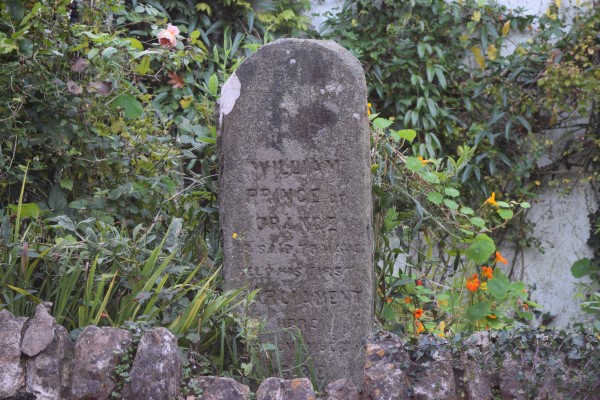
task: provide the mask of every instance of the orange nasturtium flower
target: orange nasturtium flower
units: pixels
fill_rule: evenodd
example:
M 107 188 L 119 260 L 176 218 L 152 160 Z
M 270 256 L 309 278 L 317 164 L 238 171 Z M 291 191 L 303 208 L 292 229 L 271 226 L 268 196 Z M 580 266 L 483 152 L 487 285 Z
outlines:
M 506 265 L 508 264 L 508 261 L 502 256 L 500 252 L 496 251 L 498 252 L 495 252 L 495 257 L 494 261 L 502 263 Z
M 423 309 L 419 308 L 415 310 L 413 314 L 416 319 L 420 319 L 422 317 L 423 313 Z
M 389 304 L 393 302 L 393 298 L 388 297 L 387 299 L 386 297 L 386 301 L 388 305 Z
M 493 271 L 491 267 L 483 266 L 482 267 L 482 276 L 487 277 L 485 278 L 492 279 L 493 277 Z
M 498 205 L 495 199 L 495 192 L 492 192 L 491 196 L 489 198 L 485 200 L 484 205 L 487 204 L 494 205 L 492 206 L 498 207 Z
M 423 325 L 420 321 L 417 320 L 416 323 L 416 330 L 417 334 L 419 334 L 425 331 L 425 329 Z
M 420 156 L 416 158 L 421 162 L 421 164 L 424 166 L 432 161 L 425 159 L 421 156 Z
M 467 278 L 466 288 L 470 291 L 473 292 L 477 291 L 478 288 L 480 284 L 477 273 L 474 273 L 471 278 Z
M 406 296 L 404 299 L 404 301 L 406 304 L 410 304 L 411 303 L 411 299 L 410 296 Z

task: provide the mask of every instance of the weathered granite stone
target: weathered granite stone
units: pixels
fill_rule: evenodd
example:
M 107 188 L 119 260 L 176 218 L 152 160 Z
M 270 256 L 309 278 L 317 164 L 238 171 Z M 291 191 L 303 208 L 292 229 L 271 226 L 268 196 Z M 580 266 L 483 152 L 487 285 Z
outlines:
M 524 400 L 529 398 L 526 391 L 526 378 L 523 372 L 524 366 L 517 358 L 517 354 L 506 353 L 504 357 L 500 374 L 500 385 L 501 395 L 503 400 Z
M 119 356 L 126 352 L 131 342 L 131 333 L 118 328 L 87 326 L 77 339 L 75 346 L 73 365 L 73 377 L 71 389 L 71 399 L 76 400 L 86 400 L 90 399 L 101 400 L 108 398 L 115 387 L 115 383 L 112 378 L 113 373 L 120 360 Z
M 364 368 L 364 379 L 362 392 L 363 400 L 402 400 L 410 398 L 409 387 L 408 370 L 410 366 L 410 361 L 408 355 L 403 348 L 403 343 L 397 336 L 388 332 L 380 332 L 369 340 L 367 343 L 366 355 L 367 359 Z
M 15 317 L 7 310 L 0 310 L 0 399 L 5 399 L 14 396 L 23 385 L 25 377 L 24 372 L 20 362 L 21 353 L 20 349 L 22 329 L 28 318 L 19 317 Z
M 359 400 L 359 393 L 357 388 L 352 381 L 346 378 L 343 378 L 327 385 L 326 390 L 326 400 Z
M 492 398 L 491 384 L 487 373 L 484 373 L 481 368 L 477 359 L 471 360 L 465 352 L 460 355 L 460 360 L 464 369 L 463 380 L 466 398 L 468 400 L 488 400 Z
M 369 161 L 369 135 L 366 86 L 361 64 L 348 52 L 332 41 L 284 39 L 266 45 L 243 63 L 224 85 L 220 98 L 221 120 L 219 143 L 221 162 L 220 213 L 224 244 L 224 277 L 227 288 L 236 288 L 247 284 L 251 288 L 261 288 L 252 315 L 266 318 L 266 329 L 275 333 L 295 326 L 301 330 L 319 377 L 329 381 L 349 377 L 356 383 L 361 382 L 362 344 L 372 330 L 372 209 Z M 277 341 L 284 356 L 284 367 L 292 367 L 295 360 L 288 329 Z
M 456 398 L 455 384 L 452 363 L 450 359 L 430 362 L 423 372 L 419 374 L 418 379 L 413 381 L 413 395 L 415 400 L 452 400 Z
M 313 390 L 312 385 L 309 379 L 303 378 L 287 380 L 275 378 L 268 378 L 259 385 L 256 395 L 258 400 L 315 400 L 316 396 Z
M 33 318 L 28 321 L 21 345 L 21 351 L 28 356 L 32 357 L 38 354 L 47 348 L 54 339 L 56 320 L 48 313 L 52 303 L 45 303 L 43 304 L 38 304 L 36 308 L 36 312 Z
M 123 390 L 123 397 L 129 400 L 169 400 L 176 399 L 179 394 L 182 377 L 182 363 L 179 357 L 177 339 L 167 328 L 159 327 L 147 331 L 143 335 L 138 346 L 133 366 L 130 372 L 131 381 L 125 384 Z
M 490 342 L 490 335 L 488 331 L 478 331 L 480 332 L 475 332 L 468 337 L 465 344 L 471 347 L 476 347 L 482 350 L 489 346 Z
M 191 389 L 197 389 L 201 390 L 202 400 L 247 400 L 251 389 L 249 387 L 238 382 L 231 378 L 208 376 L 204 376 L 191 379 L 190 384 Z
M 55 338 L 41 353 L 36 356 L 27 360 L 26 365 L 27 374 L 26 379 L 26 391 L 35 395 L 36 400 L 57 400 L 67 398 L 71 380 L 73 353 L 73 345 L 67 331 L 64 327 L 58 325 L 52 328 L 53 334 L 47 333 Z

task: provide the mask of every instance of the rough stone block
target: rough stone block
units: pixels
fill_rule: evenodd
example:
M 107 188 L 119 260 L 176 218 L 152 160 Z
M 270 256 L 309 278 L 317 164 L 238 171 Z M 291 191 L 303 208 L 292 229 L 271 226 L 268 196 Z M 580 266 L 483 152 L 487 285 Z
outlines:
M 131 381 L 123 386 L 123 397 L 129 400 L 169 400 L 176 399 L 179 394 L 183 372 L 176 337 L 166 328 L 158 327 L 144 333 L 138 346 L 133 366 L 130 372 Z
M 309 379 L 303 378 L 287 380 L 275 378 L 268 378 L 261 383 L 257 392 L 257 400 L 315 400 L 316 397 Z
M 252 314 L 266 319 L 266 329 L 272 332 L 285 332 L 277 339 L 283 358 L 284 370 L 294 366 L 295 351 L 289 332 L 295 328 L 300 329 L 319 377 L 328 381 L 347 377 L 360 384 L 364 359 L 362 344 L 372 329 L 372 210 L 369 145 L 370 138 L 367 111 L 367 92 L 362 65 L 347 51 L 332 41 L 282 39 L 265 46 L 245 61 L 223 86 L 220 102 L 221 118 L 219 149 L 221 160 L 220 214 L 224 243 L 224 280 L 228 289 L 244 286 L 260 289 Z
M 357 388 L 350 379 L 344 378 L 331 383 L 327 385 L 326 390 L 326 400 L 359 400 L 359 393 Z
M 463 380 L 466 398 L 468 400 L 488 400 L 492 398 L 491 384 L 487 373 L 481 370 L 478 360 L 474 359 L 474 360 L 469 359 L 467 354 L 463 353 L 460 357 L 461 363 L 464 369 Z
M 528 398 L 526 390 L 526 377 L 523 372 L 523 366 L 521 362 L 512 356 L 517 356 L 507 352 L 504 357 L 500 374 L 500 387 L 501 395 L 503 400 L 524 400 Z
M 19 317 L 14 317 L 8 310 L 0 310 L 0 400 L 14 396 L 23 385 L 25 380 L 24 371 L 21 365 L 20 360 L 21 352 L 20 348 L 22 331 L 27 318 Z
M 56 324 L 55 319 L 48 313 L 52 303 L 46 303 L 42 304 L 38 304 L 36 308 L 36 312 L 33 318 L 28 321 L 21 345 L 21 351 L 28 356 L 32 357 L 38 354 L 47 348 L 54 339 L 54 328 Z
M 249 387 L 238 382 L 231 378 L 208 376 L 194 378 L 189 382 L 192 389 L 201 389 L 201 400 L 247 400 L 250 392 Z
M 71 381 L 73 354 L 73 344 L 65 328 L 61 326 L 55 326 L 51 332 L 47 332 L 48 336 L 54 337 L 53 341 L 40 353 L 36 356 L 27 360 L 26 365 L 27 374 L 26 379 L 26 391 L 35 395 L 36 400 L 59 400 L 67 398 Z
M 428 367 L 420 374 L 413 384 L 413 395 L 415 400 L 452 400 L 456 398 L 454 374 L 451 360 L 441 360 L 439 361 L 430 362 Z
M 71 391 L 71 400 L 103 400 L 108 398 L 116 386 L 112 377 L 116 367 L 120 361 L 119 356 L 127 352 L 131 342 L 131 333 L 118 328 L 87 326 L 77 339 L 75 346 L 73 366 L 74 370 Z
M 367 342 L 366 357 L 367 359 L 364 368 L 364 379 L 362 392 L 363 400 L 402 400 L 410 398 L 409 387 L 409 381 L 407 372 L 410 360 L 403 347 L 403 343 L 397 336 L 387 332 L 381 332 L 373 337 Z

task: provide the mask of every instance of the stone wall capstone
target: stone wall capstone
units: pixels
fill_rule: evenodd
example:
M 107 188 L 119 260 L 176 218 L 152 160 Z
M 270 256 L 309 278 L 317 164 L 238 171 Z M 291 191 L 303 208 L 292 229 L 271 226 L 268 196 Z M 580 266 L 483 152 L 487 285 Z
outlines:
M 350 53 L 332 41 L 282 39 L 265 46 L 245 61 L 223 86 L 220 100 L 221 120 L 219 143 L 221 162 L 220 214 L 224 245 L 224 278 L 227 289 L 248 285 L 249 289 L 261 289 L 251 314 L 266 319 L 267 331 L 280 332 L 288 328 L 300 328 L 318 376 L 328 382 L 347 376 L 359 384 L 363 360 L 363 344 L 372 327 L 372 213 L 366 83 L 361 65 Z M 289 335 L 278 333 L 276 340 L 283 354 L 284 370 L 293 367 L 295 353 Z

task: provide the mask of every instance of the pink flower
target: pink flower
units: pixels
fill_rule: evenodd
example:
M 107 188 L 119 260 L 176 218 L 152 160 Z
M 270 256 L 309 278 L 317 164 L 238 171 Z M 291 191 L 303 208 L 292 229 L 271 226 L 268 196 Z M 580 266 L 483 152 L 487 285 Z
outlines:
M 180 31 L 177 27 L 172 25 L 169 23 L 166 29 L 159 32 L 157 36 L 159 40 L 160 45 L 166 48 L 171 48 L 175 47 L 176 43 L 177 43 L 176 36 L 179 35 Z

